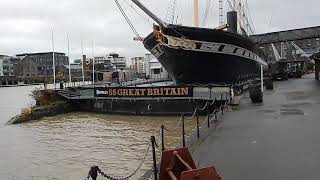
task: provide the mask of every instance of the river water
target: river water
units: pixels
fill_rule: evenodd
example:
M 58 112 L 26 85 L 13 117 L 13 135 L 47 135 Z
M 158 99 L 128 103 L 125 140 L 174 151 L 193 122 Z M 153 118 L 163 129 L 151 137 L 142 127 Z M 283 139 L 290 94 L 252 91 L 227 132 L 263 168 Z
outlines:
M 103 170 L 111 174 L 118 176 L 126 175 L 135 169 L 140 163 L 146 149 L 149 144 L 150 135 L 159 136 L 159 127 L 163 124 L 167 127 L 175 127 L 179 121 L 179 117 L 142 117 L 110 115 L 104 115 L 91 113 L 77 112 L 66 114 L 18 125 L 4 125 L 8 120 L 15 115 L 20 113 L 22 108 L 29 107 L 35 103 L 29 95 L 29 93 L 38 86 L 31 86 L 27 87 L 20 87 L 0 88 L 0 179 L 13 180 L 75 180 L 84 179 L 91 165 L 97 165 Z M 180 129 L 176 132 L 166 134 L 166 147 L 174 147 L 180 140 Z M 150 169 L 152 162 L 151 153 L 149 153 L 144 164 L 138 174 L 131 179 L 138 179 L 145 171 Z M 187 125 L 189 132 L 194 125 L 193 122 L 189 122 Z

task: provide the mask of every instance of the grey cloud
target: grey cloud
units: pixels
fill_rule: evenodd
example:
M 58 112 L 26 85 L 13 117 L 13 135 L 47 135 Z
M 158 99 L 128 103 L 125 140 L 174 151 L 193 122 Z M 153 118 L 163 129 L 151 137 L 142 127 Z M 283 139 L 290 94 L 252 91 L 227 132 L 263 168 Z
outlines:
M 117 8 L 113 0 L 34 0 L 0 0 L 0 54 L 8 54 L 13 55 L 19 53 L 28 52 L 51 51 L 51 32 L 54 28 L 56 51 L 67 52 L 67 43 L 66 36 L 68 32 L 70 36 L 72 58 L 79 58 L 81 54 L 80 40 L 84 42 L 85 53 L 91 56 L 92 52 L 91 46 L 91 42 L 94 41 L 95 55 L 104 55 L 110 52 L 118 52 L 124 55 L 128 58 L 138 55 L 143 55 L 146 51 L 141 43 L 133 41 L 134 35 Z M 268 31 L 272 31 L 318 25 L 319 14 L 316 8 L 320 3 L 316 0 L 295 1 L 289 0 L 272 0 L 268 1 L 256 0 L 248 0 L 253 20 L 257 33 L 262 33 Z M 123 0 L 119 0 L 141 36 L 145 36 L 152 31 L 152 20 L 146 21 L 149 18 L 134 5 L 135 10 L 128 6 Z M 192 25 L 192 0 L 178 0 L 177 10 L 179 18 L 177 22 L 187 25 Z M 170 0 L 140 0 L 160 17 L 165 18 L 166 10 Z M 212 5 L 207 22 L 207 27 L 215 27 L 218 23 L 218 2 L 215 0 Z M 202 0 L 200 6 L 202 16 L 206 5 L 206 1 Z M 271 26 L 269 27 L 271 16 L 272 18 Z M 130 0 L 126 0 L 131 5 Z M 136 9 L 139 13 L 135 12 Z

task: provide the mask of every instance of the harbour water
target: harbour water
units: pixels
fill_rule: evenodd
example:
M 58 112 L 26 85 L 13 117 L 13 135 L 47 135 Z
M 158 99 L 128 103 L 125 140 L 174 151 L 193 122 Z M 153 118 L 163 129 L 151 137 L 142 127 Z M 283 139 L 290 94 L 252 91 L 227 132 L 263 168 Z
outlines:
M 149 140 L 151 135 L 159 136 L 159 127 L 163 124 L 167 127 L 175 127 L 179 120 L 179 117 L 140 117 L 96 114 L 90 113 L 76 112 L 18 125 L 4 125 L 13 116 L 21 112 L 21 108 L 29 107 L 34 103 L 29 93 L 38 86 L 30 86 L 28 87 L 22 87 L 0 88 L 0 179 L 21 180 L 40 180 L 47 179 L 52 180 L 61 179 L 65 180 L 82 179 L 87 175 L 90 166 L 97 165 L 102 169 L 113 175 L 120 176 L 125 175 L 136 169 L 140 163 L 146 149 L 149 144 Z M 166 147 L 174 147 L 180 140 L 180 129 L 176 132 L 167 133 L 166 138 Z M 132 179 L 136 179 L 146 171 L 150 169 L 152 162 L 151 154 L 150 152 L 144 165 L 143 163 L 142 170 Z M 187 123 L 189 132 L 194 125 L 194 121 Z

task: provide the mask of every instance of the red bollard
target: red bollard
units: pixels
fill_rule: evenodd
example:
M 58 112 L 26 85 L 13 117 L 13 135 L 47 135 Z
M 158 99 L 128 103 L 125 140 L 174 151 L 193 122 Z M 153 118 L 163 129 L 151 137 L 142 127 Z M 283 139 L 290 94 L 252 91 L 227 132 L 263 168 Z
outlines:
M 197 169 L 193 160 L 191 154 L 187 148 L 180 148 L 182 149 L 177 149 L 163 152 L 160 167 L 160 173 L 159 180 L 193 180 L 197 179 L 202 180 L 221 180 L 221 178 L 214 167 L 210 167 L 201 169 Z

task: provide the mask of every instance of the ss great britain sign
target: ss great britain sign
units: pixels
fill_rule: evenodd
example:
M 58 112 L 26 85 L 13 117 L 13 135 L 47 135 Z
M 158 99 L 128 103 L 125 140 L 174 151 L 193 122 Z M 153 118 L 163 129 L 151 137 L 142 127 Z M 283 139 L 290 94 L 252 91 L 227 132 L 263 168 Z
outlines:
M 193 88 L 191 87 L 183 87 L 171 86 L 168 86 L 164 87 L 117 87 L 95 88 L 95 97 L 119 97 L 117 98 L 124 97 L 175 97 L 192 97 L 193 95 Z

